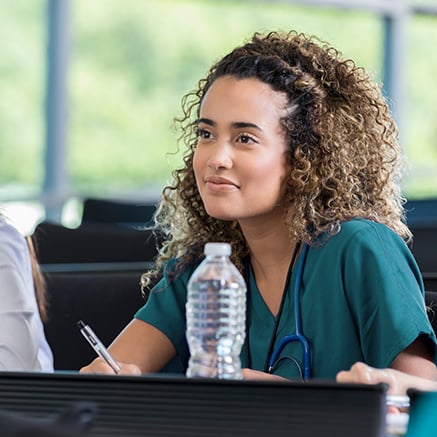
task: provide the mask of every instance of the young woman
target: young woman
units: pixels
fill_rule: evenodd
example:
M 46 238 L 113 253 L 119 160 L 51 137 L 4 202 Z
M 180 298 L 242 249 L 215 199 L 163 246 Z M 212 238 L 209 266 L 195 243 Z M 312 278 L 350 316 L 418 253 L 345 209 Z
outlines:
M 232 244 L 232 259 L 245 275 L 248 291 L 246 342 L 241 355 L 245 378 L 281 377 L 292 378 L 311 377 L 335 379 L 337 372 L 360 360 L 376 367 L 389 367 L 424 377 L 436 377 L 436 368 L 433 359 L 436 339 L 426 315 L 420 271 L 405 242 L 411 237 L 404 222 L 399 183 L 401 163 L 396 127 L 378 86 L 350 60 L 344 60 L 336 50 L 313 38 L 292 32 L 287 34 L 255 34 L 249 42 L 233 50 L 211 68 L 206 78 L 199 81 L 198 88 L 183 99 L 184 117 L 179 120 L 187 149 L 182 167 L 174 172 L 174 183 L 164 189 L 160 207 L 155 218 L 156 227 L 164 241 L 157 262 L 157 270 L 144 274 L 145 286 L 162 272 L 163 277 L 153 289 L 146 304 L 112 344 L 109 350 L 121 364 L 121 373 L 158 372 L 175 358 L 181 372 L 185 371 L 189 355 L 185 335 L 186 285 L 191 274 L 202 258 L 203 245 L 210 241 L 223 241 Z M 285 335 L 294 334 L 298 328 L 300 340 L 287 344 L 274 360 L 274 368 L 269 370 L 270 358 Z M 96 359 L 82 372 L 113 372 L 102 360 Z M 296 292 L 302 321 L 298 327 L 293 300 Z M 298 278 L 296 262 L 304 257 L 302 279 Z

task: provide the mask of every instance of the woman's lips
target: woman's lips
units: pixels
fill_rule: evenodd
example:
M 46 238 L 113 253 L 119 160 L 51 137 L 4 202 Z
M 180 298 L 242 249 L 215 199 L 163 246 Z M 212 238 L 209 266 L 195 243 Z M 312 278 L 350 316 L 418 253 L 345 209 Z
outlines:
M 205 178 L 205 182 L 207 187 L 210 191 L 217 192 L 231 192 L 235 191 L 239 189 L 238 185 L 233 182 L 232 181 L 225 178 L 214 176 L 209 177 Z

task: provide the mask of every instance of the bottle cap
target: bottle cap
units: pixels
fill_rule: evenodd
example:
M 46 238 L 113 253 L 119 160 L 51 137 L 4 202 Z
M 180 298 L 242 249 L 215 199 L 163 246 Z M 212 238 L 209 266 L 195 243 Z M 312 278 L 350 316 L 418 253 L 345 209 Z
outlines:
M 204 254 L 207 256 L 215 255 L 224 256 L 229 256 L 231 253 L 231 245 L 228 243 L 219 242 L 216 242 L 212 243 L 206 243 L 204 249 Z

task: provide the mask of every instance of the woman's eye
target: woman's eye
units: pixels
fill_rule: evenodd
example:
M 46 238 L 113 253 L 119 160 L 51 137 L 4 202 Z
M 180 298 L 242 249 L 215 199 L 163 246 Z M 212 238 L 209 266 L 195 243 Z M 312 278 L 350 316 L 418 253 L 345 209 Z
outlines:
M 200 129 L 200 127 L 197 131 L 198 138 L 205 139 L 210 139 L 211 137 L 211 133 L 208 131 L 204 129 Z
M 251 136 L 246 134 L 242 134 L 238 136 L 237 140 L 242 143 L 247 144 L 254 142 L 256 142 L 256 140 Z

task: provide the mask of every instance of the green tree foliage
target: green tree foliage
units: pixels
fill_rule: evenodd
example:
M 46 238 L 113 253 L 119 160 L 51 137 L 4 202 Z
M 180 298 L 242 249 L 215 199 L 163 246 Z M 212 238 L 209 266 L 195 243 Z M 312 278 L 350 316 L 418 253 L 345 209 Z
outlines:
M 382 66 L 382 23 L 378 16 L 369 13 L 289 4 L 278 2 L 215 0 L 107 0 L 101 1 L 71 0 L 71 50 L 69 58 L 68 167 L 71 191 L 86 194 L 108 195 L 159 190 L 170 177 L 171 170 L 181 161 L 177 151 L 177 134 L 172 127 L 173 118 L 180 115 L 180 101 L 183 95 L 193 89 L 212 63 L 256 31 L 281 30 L 295 30 L 317 35 L 330 43 L 379 78 Z M 14 0 L 0 3 L 0 12 L 6 25 L 0 28 L 0 37 L 7 45 L 0 62 L 0 106 L 0 185 L 15 183 L 27 186 L 41 185 L 44 124 L 43 104 L 45 80 L 45 1 Z M 437 67 L 434 52 L 437 41 L 436 19 L 414 19 L 411 25 L 409 52 L 411 56 L 408 68 L 408 98 L 405 132 L 407 151 L 411 159 L 411 169 L 406 190 L 412 194 L 437 193 L 437 141 L 436 137 L 437 99 L 434 83 Z
M 23 184 L 32 186 L 40 184 L 42 175 L 43 131 L 43 95 L 44 69 L 44 19 L 42 6 L 45 2 L 34 0 L 30 2 L 26 0 L 17 0 L 13 2 L 1 2 L 0 7 L 1 24 L 0 29 L 0 41 L 2 41 L 2 55 L 0 59 L 0 186 L 6 185 L 10 188 L 14 185 Z

